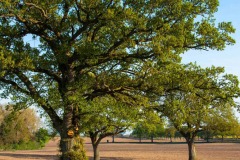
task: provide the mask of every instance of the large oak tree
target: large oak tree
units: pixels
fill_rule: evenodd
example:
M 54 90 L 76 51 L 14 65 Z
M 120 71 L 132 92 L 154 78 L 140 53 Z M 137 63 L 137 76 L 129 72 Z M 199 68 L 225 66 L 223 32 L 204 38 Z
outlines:
M 81 118 L 78 97 L 91 101 L 94 98 L 108 94 L 117 99 L 124 100 L 124 96 L 129 97 L 133 100 L 138 100 L 135 96 L 144 92 L 138 92 L 148 72 L 142 73 L 142 68 L 149 61 L 159 61 L 163 62 L 169 60 L 178 60 L 178 55 L 190 49 L 214 49 L 221 50 L 228 44 L 234 43 L 233 39 L 228 35 L 234 31 L 230 23 L 215 24 L 213 15 L 217 10 L 218 0 L 170 0 L 107 0 L 103 1 L 98 0 L 0 0 L 0 89 L 4 91 L 1 96 L 10 97 L 18 103 L 34 104 L 42 108 L 48 115 L 52 121 L 54 127 L 60 134 L 61 138 L 60 147 L 64 154 L 73 148 L 72 137 L 68 135 L 69 131 L 74 131 L 76 136 L 78 132 L 73 128 L 79 128 Z M 32 46 L 24 40 L 31 36 L 39 41 L 38 46 Z

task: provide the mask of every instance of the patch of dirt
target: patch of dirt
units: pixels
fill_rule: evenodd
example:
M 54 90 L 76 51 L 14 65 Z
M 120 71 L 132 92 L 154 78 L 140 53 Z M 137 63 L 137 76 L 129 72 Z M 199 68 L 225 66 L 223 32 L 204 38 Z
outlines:
M 177 140 L 173 143 L 169 143 L 169 140 L 159 140 L 155 143 L 152 143 L 148 140 L 144 140 L 143 143 L 138 143 L 138 140 L 123 138 L 115 138 L 115 143 L 107 143 L 107 141 L 112 142 L 112 138 L 107 138 L 102 141 L 99 147 L 100 147 L 100 152 L 101 160 L 188 160 L 188 155 L 187 144 L 182 141 L 184 140 Z M 239 160 L 240 154 L 240 143 L 196 143 L 197 156 L 199 160 Z M 57 160 L 60 153 L 57 148 L 59 141 L 58 137 L 57 139 L 50 141 L 44 148 L 40 150 L 20 151 L 4 151 L 0 152 L 0 160 Z M 87 155 L 91 158 L 89 159 L 92 160 L 93 153 L 91 144 L 89 139 L 85 137 L 85 147 L 87 151 Z

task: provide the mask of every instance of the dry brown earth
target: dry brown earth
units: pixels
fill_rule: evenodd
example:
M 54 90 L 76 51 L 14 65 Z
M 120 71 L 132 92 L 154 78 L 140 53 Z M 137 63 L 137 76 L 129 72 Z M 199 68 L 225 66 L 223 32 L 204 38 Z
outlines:
M 107 141 L 111 142 L 111 138 L 107 139 L 104 139 L 100 146 L 100 150 L 101 160 L 187 160 L 187 145 L 184 143 L 174 143 L 170 144 L 165 140 L 161 140 L 154 144 L 148 143 L 143 143 L 139 144 L 137 140 L 117 138 L 114 140 L 118 143 L 106 143 Z M 240 143 L 197 143 L 196 147 L 199 160 L 240 160 Z M 57 153 L 59 154 L 57 146 L 58 140 L 48 142 L 46 147 L 41 150 L 23 151 L 4 151 L 0 152 L 0 160 L 54 160 L 58 159 Z M 91 145 L 89 139 L 85 139 L 85 146 L 87 150 L 87 154 L 92 160 L 92 150 Z

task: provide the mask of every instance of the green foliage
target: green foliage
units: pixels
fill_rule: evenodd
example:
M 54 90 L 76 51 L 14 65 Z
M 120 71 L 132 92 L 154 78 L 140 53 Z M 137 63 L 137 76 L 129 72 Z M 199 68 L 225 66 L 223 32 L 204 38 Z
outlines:
M 39 125 L 39 119 L 36 115 L 34 110 L 30 109 L 28 109 L 17 111 L 11 110 L 12 106 L 8 106 L 9 110 L 5 110 L 6 106 L 2 107 L 1 108 L 0 113 L 1 111 L 2 120 L 0 123 L 0 149 L 9 150 L 27 150 L 38 149 L 44 146 L 45 144 L 50 138 L 48 134 L 47 130 L 43 129 L 44 128 L 37 129 Z
M 64 153 L 61 158 L 63 159 L 78 160 L 88 160 L 88 158 L 86 154 L 86 152 L 84 148 L 83 139 L 82 139 L 78 136 L 79 137 L 75 137 L 74 140 L 74 144 L 72 148 L 73 149 L 69 151 Z
M 240 96 L 240 92 L 238 79 L 235 75 L 224 74 L 223 68 L 218 67 L 204 68 L 206 69 L 200 67 L 195 64 L 189 64 L 184 66 L 179 66 L 170 71 L 167 75 L 168 85 L 164 92 L 156 92 L 156 95 L 160 95 L 156 101 L 159 106 L 154 108 L 161 113 L 161 116 L 167 117 L 171 123 L 182 136 L 186 139 L 189 149 L 189 159 L 195 159 L 196 156 L 194 146 L 194 140 L 198 133 L 205 130 L 208 135 L 212 131 L 220 132 L 223 136 L 228 131 L 230 131 L 233 123 L 236 119 L 233 113 L 233 108 L 238 106 L 234 99 Z M 156 86 L 162 87 L 161 82 Z M 210 136 L 207 135 L 207 141 Z
M 33 141 L 24 142 L 24 141 L 17 143 L 15 143 L 11 144 L 13 143 L 1 144 L 0 142 L 1 146 L 0 144 L 0 149 L 5 150 L 33 150 L 40 149 L 42 147 L 41 144 L 33 140 Z
M 84 156 L 83 155 L 81 152 L 70 150 L 72 151 L 69 151 L 63 154 L 62 157 L 64 159 L 79 160 L 88 160 L 88 158 Z
M 143 138 L 151 138 L 153 140 L 154 137 L 158 137 L 163 133 L 165 129 L 164 128 L 164 120 L 159 118 L 158 114 L 154 113 L 148 114 L 148 116 L 144 119 L 140 119 L 138 123 L 137 123 L 133 129 L 132 135 L 135 136 L 141 140 Z
M 129 104 L 126 102 L 118 101 L 114 98 L 110 96 L 107 96 L 103 97 L 96 98 L 91 102 L 86 104 L 86 106 L 81 105 L 82 108 L 83 106 L 82 112 L 89 113 L 82 116 L 82 126 L 87 128 L 80 128 L 84 131 L 99 132 L 99 134 L 110 133 L 114 134 L 127 129 L 134 123 L 139 116 L 138 114 L 140 108 L 139 108 L 138 104 L 134 103 L 134 107 L 133 104 Z
M 226 105 L 220 110 L 222 111 L 215 111 L 215 113 L 209 116 L 208 122 L 206 127 L 204 127 L 204 130 L 206 130 L 209 132 L 214 133 L 214 135 L 219 136 L 227 136 L 233 134 L 235 134 L 234 133 L 238 127 L 239 123 L 231 107 L 232 106 Z
M 238 139 L 240 135 L 240 125 L 239 120 L 237 123 L 233 124 L 233 126 L 230 132 L 230 136 L 231 135 Z
M 167 137 L 174 138 L 176 134 L 176 130 L 177 132 L 176 128 L 173 127 L 175 126 L 170 126 L 165 129 L 165 133 Z
M 47 129 L 42 128 L 38 129 L 38 130 L 35 134 L 36 141 L 40 143 L 41 147 L 44 147 L 46 143 L 50 140 L 51 136 L 49 134 Z
M 142 138 L 146 135 L 146 131 L 144 127 L 143 128 L 142 124 L 138 123 L 134 129 L 132 133 L 132 135 L 134 135 L 139 138 L 141 139 Z
M 9 112 L 5 111 L 7 112 L 4 117 L 3 121 L 0 125 L 1 130 L 0 131 L 0 136 L 1 134 L 0 141 L 4 144 L 17 144 L 23 142 L 28 142 L 34 138 L 34 134 L 36 131 L 39 124 L 39 120 L 34 111 L 35 110 L 30 109 L 26 109 L 26 110 L 15 111 Z
M 176 72 L 172 72 L 171 79 L 169 79 L 173 89 L 169 93 L 163 100 L 162 105 L 160 105 L 158 109 L 162 112 L 162 115 L 167 116 L 174 126 L 178 130 L 184 134 L 191 133 L 196 133 L 203 129 L 209 124 L 209 126 L 214 117 L 219 119 L 212 122 L 214 124 L 218 124 L 225 128 L 230 125 L 222 126 L 224 125 L 220 125 L 221 121 L 226 122 L 233 120 L 232 108 L 238 105 L 234 102 L 234 97 L 238 97 L 239 93 L 238 81 L 236 76 L 230 75 L 223 75 L 223 69 L 214 67 L 210 68 L 203 69 L 193 64 L 189 64 Z M 222 119 L 220 122 L 221 117 Z

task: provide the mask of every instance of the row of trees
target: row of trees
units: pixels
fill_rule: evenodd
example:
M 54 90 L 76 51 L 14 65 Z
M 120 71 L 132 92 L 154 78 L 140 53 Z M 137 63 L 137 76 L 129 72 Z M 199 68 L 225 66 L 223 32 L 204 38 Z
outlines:
M 162 117 L 167 117 L 178 131 L 186 138 L 189 146 L 189 159 L 194 159 L 193 148 L 194 138 L 198 132 L 210 124 L 211 119 L 225 114 L 225 111 L 235 106 L 234 98 L 239 96 L 238 79 L 232 75 L 224 75 L 223 68 L 214 67 L 203 69 L 195 64 L 181 65 L 181 54 L 191 49 L 202 50 L 214 49 L 220 50 L 235 42 L 229 35 L 235 31 L 231 24 L 226 22 L 215 24 L 213 15 L 217 10 L 218 0 L 181 0 L 173 0 L 169 1 L 161 0 L 140 0 L 136 1 L 128 0 L 56 0 L 52 1 L 44 0 L 40 1 L 34 0 L 6 0 L 0 2 L 0 87 L 2 97 L 10 97 L 16 105 L 15 109 L 20 109 L 25 106 L 35 105 L 43 110 L 51 121 L 52 125 L 61 136 L 60 146 L 63 160 L 73 159 L 74 153 L 81 154 L 83 147 L 76 147 L 77 138 L 80 132 L 85 132 L 89 134 L 93 143 L 95 159 L 99 159 L 97 145 L 104 136 L 121 132 L 137 120 L 155 119 L 156 115 Z M 37 41 L 38 45 L 34 46 L 24 40 L 32 36 Z M 84 156 L 77 159 L 85 159 Z
M 169 139 L 169 142 L 173 142 L 174 139 L 180 140 L 184 138 L 175 127 L 170 124 L 165 126 L 161 124 L 152 124 L 152 123 L 147 125 L 140 123 L 139 123 L 133 127 L 133 130 L 130 136 L 133 137 L 138 138 L 140 143 L 141 141 L 142 143 L 142 139 L 148 140 L 150 139 L 152 143 L 156 140 L 161 139 Z M 236 143 L 239 139 L 240 131 L 240 125 L 237 119 L 230 123 L 229 122 L 225 122 L 227 126 L 223 125 L 221 124 L 223 123 L 215 123 L 216 127 L 212 128 L 208 127 L 197 134 L 195 140 L 204 140 L 207 142 L 213 141 L 213 142 L 221 140 L 222 143 L 226 137 L 227 142 L 232 141 L 236 141 Z

